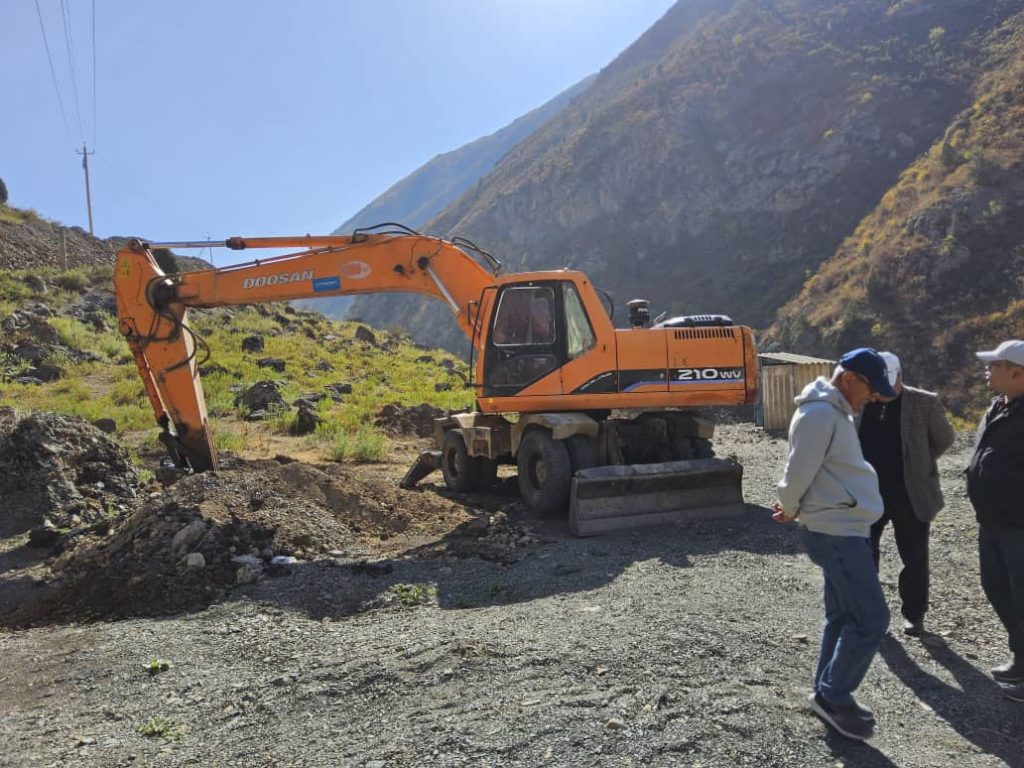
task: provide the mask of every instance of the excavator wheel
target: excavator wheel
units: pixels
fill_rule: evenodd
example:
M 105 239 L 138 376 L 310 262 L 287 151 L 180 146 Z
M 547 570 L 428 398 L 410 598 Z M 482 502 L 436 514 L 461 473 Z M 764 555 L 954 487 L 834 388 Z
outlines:
M 476 489 L 479 484 L 479 463 L 468 456 L 467 450 L 461 430 L 453 429 L 445 433 L 441 459 L 441 467 L 446 485 L 450 490 L 461 493 L 465 493 Z
M 539 514 L 552 514 L 567 510 L 571 486 L 572 470 L 570 455 L 565 442 L 553 439 L 547 430 L 535 429 L 528 432 L 520 444 L 517 459 L 519 488 L 522 499 L 531 510 Z

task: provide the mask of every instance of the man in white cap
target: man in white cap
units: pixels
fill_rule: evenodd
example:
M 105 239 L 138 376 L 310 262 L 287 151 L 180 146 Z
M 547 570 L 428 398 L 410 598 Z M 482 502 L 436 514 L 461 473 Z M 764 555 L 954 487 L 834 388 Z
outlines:
M 896 397 L 879 399 L 866 405 L 860 418 L 859 434 L 864 456 L 877 472 L 885 509 L 883 515 L 871 528 L 871 548 L 877 570 L 880 562 L 880 541 L 885 527 L 891 522 L 902 567 L 898 583 L 904 634 L 918 637 L 923 631 L 929 596 L 929 536 L 931 523 L 944 505 L 936 461 L 954 442 L 955 433 L 936 394 L 904 384 L 901 362 L 893 352 L 881 352 Z
M 1024 703 L 1024 340 L 1010 340 L 1002 343 L 994 350 L 975 353 L 985 363 L 987 384 L 996 394 L 978 428 L 974 452 L 967 473 L 967 490 L 979 524 L 979 558 L 982 585 L 987 597 L 1007 631 L 1011 658 L 1009 662 L 991 670 L 994 679 L 1003 686 L 1005 695 L 1012 700 Z

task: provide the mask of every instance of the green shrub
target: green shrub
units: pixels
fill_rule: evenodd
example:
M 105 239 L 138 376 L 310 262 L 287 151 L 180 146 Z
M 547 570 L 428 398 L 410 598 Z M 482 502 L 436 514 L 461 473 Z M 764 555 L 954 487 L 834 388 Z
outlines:
M 6 186 L 1 177 L 0 180 L 0 205 L 6 205 L 8 198 L 8 191 Z
M 170 741 L 175 741 L 181 738 L 182 734 L 182 727 L 172 719 L 157 715 L 138 727 L 137 731 L 139 734 L 148 738 L 157 737 Z
M 331 440 L 330 455 L 336 461 L 374 462 L 383 460 L 389 451 L 389 441 L 382 433 L 364 425 L 354 432 L 349 432 L 333 429 L 329 427 L 322 430 L 318 430 L 319 434 L 329 435 Z
M 414 607 L 418 605 L 426 603 L 437 596 L 437 590 L 436 586 L 425 584 L 411 584 L 399 583 L 392 586 L 389 591 L 393 594 L 396 595 L 400 603 L 405 607 Z
M 89 286 L 89 281 L 85 274 L 80 270 L 70 270 L 55 277 L 54 281 L 57 286 L 63 290 L 75 293 L 83 292 Z

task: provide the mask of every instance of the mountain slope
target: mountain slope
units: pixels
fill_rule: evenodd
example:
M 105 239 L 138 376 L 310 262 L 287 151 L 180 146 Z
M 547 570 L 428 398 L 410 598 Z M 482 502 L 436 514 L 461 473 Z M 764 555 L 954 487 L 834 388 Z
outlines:
M 604 71 L 588 91 L 511 152 L 482 182 L 427 226 L 433 232 L 465 235 L 517 268 L 577 267 L 615 294 L 619 306 L 634 296 L 649 298 L 655 311 L 725 313 L 762 328 L 877 203 L 907 165 L 941 134 L 953 116 L 969 104 L 970 89 L 978 70 L 980 36 L 1021 3 L 998 0 L 934 2 L 871 0 L 735 0 L 731 2 L 680 3 Z M 401 316 L 414 332 L 457 348 L 464 347 L 442 309 L 391 296 L 385 301 L 359 299 L 352 312 L 374 324 L 392 324 Z
M 590 76 L 564 91 L 540 107 L 518 118 L 506 127 L 452 151 L 439 155 L 394 185 L 338 227 L 334 234 L 350 234 L 353 229 L 390 221 L 398 222 L 415 229 L 422 226 L 468 189 L 495 166 L 510 149 L 563 109 L 592 83 L 595 76 Z
M 1024 15 L 1018 15 L 993 34 L 985 50 L 988 64 L 975 89 L 973 103 L 951 121 L 943 136 L 910 167 L 831 259 L 782 310 L 768 337 L 787 347 L 825 353 L 868 342 L 900 353 L 909 382 L 940 388 L 948 404 L 958 411 L 980 406 L 986 399 L 979 365 L 971 353 L 978 348 L 991 348 L 1004 339 L 1024 335 Z
M 592 75 L 559 94 L 540 107 L 518 118 L 506 127 L 453 151 L 439 155 L 394 185 L 338 227 L 333 234 L 350 234 L 354 229 L 386 222 L 397 222 L 417 230 L 461 195 L 494 167 L 509 150 L 564 108 L 576 97 L 587 89 L 596 77 Z M 319 311 L 330 317 L 343 318 L 353 302 L 353 297 L 343 296 L 297 302 L 299 306 Z

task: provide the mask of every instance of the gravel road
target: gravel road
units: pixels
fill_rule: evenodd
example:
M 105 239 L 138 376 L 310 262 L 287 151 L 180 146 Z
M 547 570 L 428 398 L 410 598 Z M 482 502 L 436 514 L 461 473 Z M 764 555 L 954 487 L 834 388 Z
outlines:
M 887 637 L 859 695 L 878 715 L 877 735 L 864 745 L 833 735 L 805 709 L 822 617 L 820 573 L 800 551 L 794 528 L 773 524 L 768 509 L 785 454 L 785 443 L 742 425 L 722 427 L 715 444 L 720 455 L 735 454 L 745 466 L 745 517 L 583 540 L 570 538 L 563 523 L 527 519 L 513 504 L 508 519 L 531 527 L 537 536 L 513 563 L 449 557 L 394 557 L 387 568 L 366 570 L 326 557 L 229 593 L 226 599 L 201 612 L 156 619 L 41 627 L 0 633 L 0 766 L 673 766 L 1024 766 L 1024 706 L 1004 699 L 985 671 L 1006 658 L 1005 635 L 980 591 L 975 550 L 976 528 L 960 475 L 970 451 L 970 435 L 962 435 L 940 466 L 948 505 L 933 529 L 933 605 L 925 638 Z M 898 629 L 897 556 L 891 535 L 884 540 L 883 578 Z

